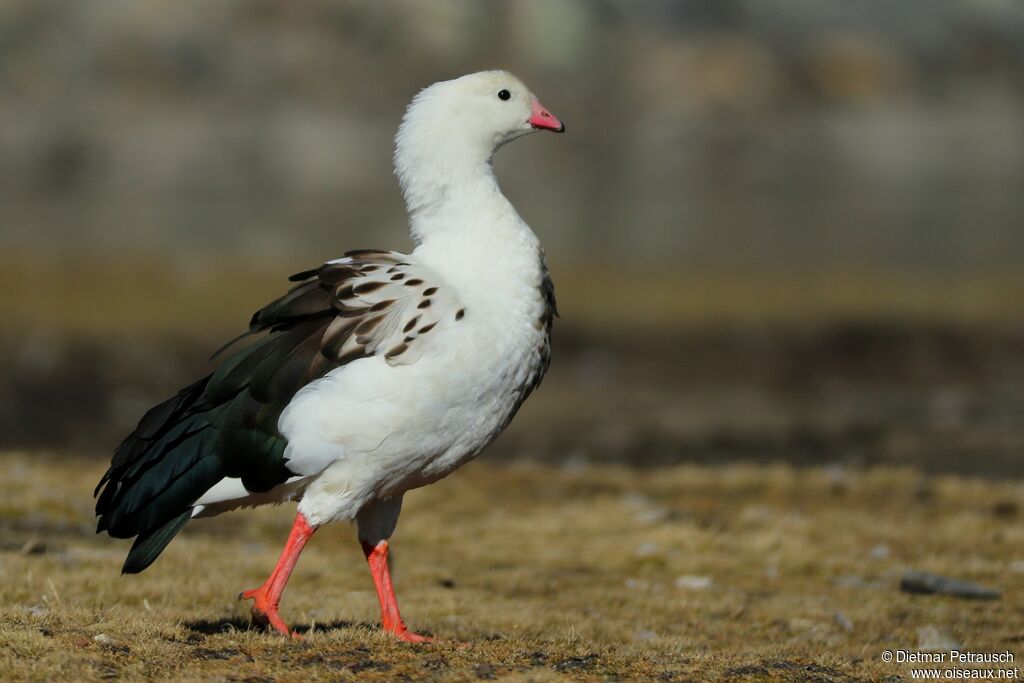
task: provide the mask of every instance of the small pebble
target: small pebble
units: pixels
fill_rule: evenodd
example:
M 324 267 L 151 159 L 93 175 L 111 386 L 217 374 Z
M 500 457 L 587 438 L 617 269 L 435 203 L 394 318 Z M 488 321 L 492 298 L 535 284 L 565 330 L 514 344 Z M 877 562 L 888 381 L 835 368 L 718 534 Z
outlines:
M 650 542 L 645 542 L 637 546 L 634 552 L 635 557 L 641 558 L 644 557 L 648 557 L 658 554 L 659 548 L 657 544 Z
M 641 524 L 653 524 L 664 520 L 668 515 L 668 511 L 662 508 L 655 507 L 637 512 L 634 516 L 634 521 Z
M 904 573 L 900 583 L 900 589 L 904 592 L 915 594 L 939 594 L 968 599 L 993 600 L 1001 597 L 1001 592 L 978 584 L 926 572 L 910 570 Z
M 708 576 L 687 575 L 676 577 L 675 584 L 677 588 L 689 590 L 705 590 L 711 587 L 714 583 L 712 578 Z
M 998 518 L 1007 519 L 1012 519 L 1018 516 L 1019 510 L 1019 506 L 1015 501 L 1009 500 L 999 500 L 993 506 L 993 515 Z
M 829 465 L 825 470 L 825 475 L 830 491 L 834 494 L 838 495 L 845 494 L 849 488 L 849 477 L 846 468 L 838 464 Z
M 931 500 L 934 496 L 934 492 L 931 481 L 928 477 L 921 477 L 914 485 L 912 488 L 912 496 L 919 501 L 923 502 Z
M 841 612 L 836 611 L 833 615 L 834 620 L 845 632 L 852 633 L 854 630 L 854 624 Z
M 634 508 L 643 508 L 651 506 L 652 502 L 650 498 L 644 495 L 637 493 L 626 493 L 621 498 L 621 504 L 627 507 Z

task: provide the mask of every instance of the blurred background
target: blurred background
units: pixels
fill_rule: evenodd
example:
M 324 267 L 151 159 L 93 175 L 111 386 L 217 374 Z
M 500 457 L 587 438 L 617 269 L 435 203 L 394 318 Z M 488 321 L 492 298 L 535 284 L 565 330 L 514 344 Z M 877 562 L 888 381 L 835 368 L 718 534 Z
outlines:
M 537 135 L 503 149 L 495 162 L 504 190 L 546 244 L 561 308 L 552 372 L 488 458 L 535 458 L 581 467 L 595 461 L 647 466 L 683 462 L 784 461 L 846 468 L 885 463 L 982 476 L 1024 475 L 1024 4 L 1010 0 L 873 0 L 505 1 L 302 2 L 199 0 L 134 4 L 109 0 L 25 0 L 0 3 L 0 444 L 105 457 L 150 405 L 209 368 L 208 353 L 244 327 L 252 311 L 284 290 L 286 276 L 357 247 L 408 249 L 406 217 L 390 167 L 391 139 L 407 101 L 424 85 L 488 67 L 518 73 L 569 129 L 564 137 Z

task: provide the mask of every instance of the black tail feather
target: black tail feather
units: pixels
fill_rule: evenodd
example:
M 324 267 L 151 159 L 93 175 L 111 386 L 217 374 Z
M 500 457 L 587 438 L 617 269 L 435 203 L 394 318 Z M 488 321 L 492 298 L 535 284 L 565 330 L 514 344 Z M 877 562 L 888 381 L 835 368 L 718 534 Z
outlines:
M 248 492 L 268 491 L 293 475 L 284 458 L 287 442 L 277 429 L 280 415 L 299 388 L 349 359 L 324 356 L 321 343 L 326 329 L 341 312 L 333 291 L 344 281 L 380 264 L 338 263 L 299 273 L 290 291 L 254 314 L 250 329 L 217 352 L 231 351 L 213 372 L 148 411 L 114 453 L 111 464 L 94 491 L 96 498 L 97 529 L 118 538 L 137 536 L 122 569 L 124 573 L 138 573 L 150 565 L 186 523 L 203 494 L 225 477 L 239 478 Z M 379 259 L 395 262 L 397 257 L 387 252 L 371 252 Z M 351 335 L 353 326 L 344 327 Z
M 146 530 L 137 536 L 127 556 L 122 569 L 122 574 L 134 574 L 143 571 L 157 558 L 166 546 L 182 528 L 190 518 L 192 512 L 190 508 L 157 528 Z

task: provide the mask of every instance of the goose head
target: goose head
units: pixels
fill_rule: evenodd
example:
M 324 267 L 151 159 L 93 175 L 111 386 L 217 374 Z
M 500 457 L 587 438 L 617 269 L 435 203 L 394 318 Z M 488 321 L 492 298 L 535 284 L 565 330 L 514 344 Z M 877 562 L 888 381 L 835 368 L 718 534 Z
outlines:
M 565 125 L 545 108 L 521 80 L 509 72 L 496 70 L 474 73 L 451 80 L 436 83 L 420 91 L 406 110 L 396 138 L 395 169 L 411 213 L 428 204 L 435 203 L 454 183 L 469 182 L 473 175 L 490 175 L 490 163 L 495 151 L 512 140 L 537 131 L 565 132 Z

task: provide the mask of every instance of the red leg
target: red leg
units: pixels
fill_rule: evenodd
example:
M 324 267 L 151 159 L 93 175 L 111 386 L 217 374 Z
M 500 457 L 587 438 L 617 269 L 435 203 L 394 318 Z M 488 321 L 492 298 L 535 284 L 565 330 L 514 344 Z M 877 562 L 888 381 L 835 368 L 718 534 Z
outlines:
M 381 620 L 383 629 L 403 641 L 416 643 L 423 642 L 432 642 L 431 638 L 417 634 L 408 630 L 401 617 L 391 579 L 388 558 L 388 540 L 381 540 L 376 546 L 372 546 L 362 541 L 363 550 L 368 562 L 375 584 L 381 607 Z
M 304 546 L 316 529 L 308 523 L 305 517 L 300 512 L 296 518 L 284 549 L 274 569 L 263 585 L 256 589 L 248 590 L 240 594 L 240 599 L 253 599 L 252 615 L 254 623 L 271 627 L 282 634 L 295 636 L 280 617 L 278 611 L 279 603 L 290 575 Z

